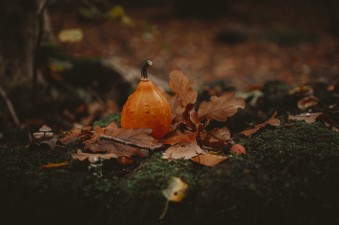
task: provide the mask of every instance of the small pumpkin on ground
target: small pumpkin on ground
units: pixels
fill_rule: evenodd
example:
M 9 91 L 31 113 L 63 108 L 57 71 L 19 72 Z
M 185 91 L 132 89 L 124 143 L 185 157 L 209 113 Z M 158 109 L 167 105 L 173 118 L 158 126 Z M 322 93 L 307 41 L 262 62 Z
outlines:
M 121 117 L 121 126 L 124 128 L 152 128 L 152 136 L 157 139 L 161 139 L 169 132 L 171 125 L 171 112 L 170 107 L 166 98 L 161 92 L 148 78 L 147 72 L 147 68 L 153 64 L 149 59 L 144 65 L 141 72 L 141 79 L 135 91 L 131 94 L 123 107 Z

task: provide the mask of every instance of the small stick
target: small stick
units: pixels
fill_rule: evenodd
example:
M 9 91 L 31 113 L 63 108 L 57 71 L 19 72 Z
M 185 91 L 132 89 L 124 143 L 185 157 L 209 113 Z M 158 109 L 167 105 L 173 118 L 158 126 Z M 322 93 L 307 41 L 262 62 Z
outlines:
M 19 120 L 15 110 L 11 101 L 8 97 L 4 89 L 0 86 L 0 94 L 4 100 L 13 119 L 15 124 L 20 128 L 21 126 L 21 124 Z
M 138 144 L 128 141 L 115 137 L 104 135 L 103 134 L 100 138 L 108 140 L 122 144 L 128 145 L 134 147 L 150 150 L 155 150 L 160 148 L 164 146 L 162 144 L 158 144 L 153 146 L 147 146 Z

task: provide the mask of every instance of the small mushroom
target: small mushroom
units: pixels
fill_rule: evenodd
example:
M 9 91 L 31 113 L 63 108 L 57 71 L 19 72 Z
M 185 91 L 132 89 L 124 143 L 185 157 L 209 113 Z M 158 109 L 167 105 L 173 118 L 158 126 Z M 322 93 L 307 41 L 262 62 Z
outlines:
M 43 125 L 39 130 L 39 132 L 37 132 L 33 133 L 34 138 L 39 139 L 43 138 L 52 137 L 53 135 L 52 129 L 46 125 Z

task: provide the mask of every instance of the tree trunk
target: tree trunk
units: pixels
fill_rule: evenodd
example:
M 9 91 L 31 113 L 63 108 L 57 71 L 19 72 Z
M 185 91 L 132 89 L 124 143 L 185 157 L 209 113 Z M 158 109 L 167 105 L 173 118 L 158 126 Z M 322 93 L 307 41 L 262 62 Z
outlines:
M 42 2 L 42 0 L 0 0 L 0 82 L 0 86 L 7 92 L 8 96 L 13 102 L 14 106 L 26 110 L 31 107 L 30 100 L 34 75 L 34 65 L 35 53 L 39 39 L 40 21 L 39 9 Z M 25 104 L 24 108 L 21 107 Z

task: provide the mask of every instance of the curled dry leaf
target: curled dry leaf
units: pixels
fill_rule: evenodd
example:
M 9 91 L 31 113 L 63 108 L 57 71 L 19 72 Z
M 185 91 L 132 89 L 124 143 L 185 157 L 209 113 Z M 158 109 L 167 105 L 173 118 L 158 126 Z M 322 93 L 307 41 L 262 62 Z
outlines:
M 236 144 L 231 147 L 230 152 L 236 155 L 240 155 L 242 154 L 246 155 L 247 154 L 246 151 L 245 147 L 240 144 Z
M 217 165 L 224 161 L 225 160 L 231 157 L 229 156 L 224 156 L 211 154 L 207 153 L 208 154 L 201 154 L 197 156 L 192 158 L 191 160 L 196 163 L 206 166 L 212 167 Z
M 272 116 L 266 121 L 260 124 L 255 125 L 254 128 L 248 129 L 241 132 L 240 133 L 240 134 L 244 134 L 246 136 L 250 136 L 262 128 L 268 125 L 277 126 L 281 125 L 280 124 L 280 120 L 276 118 L 275 117 L 277 113 L 278 112 L 274 112 Z
M 303 121 L 307 123 L 314 123 L 319 116 L 323 114 L 324 113 L 318 112 L 316 113 L 304 113 L 297 115 L 288 115 L 288 120 L 296 120 Z
M 107 154 L 97 154 L 85 153 L 78 149 L 77 152 L 72 155 L 72 158 L 75 159 L 82 161 L 86 160 L 87 159 L 90 163 L 94 163 L 98 161 L 99 158 L 104 159 L 118 158 L 118 156 L 117 155 L 113 153 Z
M 215 128 L 211 131 L 207 133 L 204 131 L 200 132 L 200 136 L 201 140 L 202 141 L 204 146 L 208 146 L 208 147 L 216 149 L 216 150 L 221 148 L 225 146 L 228 142 L 230 140 L 231 136 L 229 129 L 226 127 L 222 127 L 224 128 Z M 203 138 L 201 138 L 202 136 L 203 133 L 206 136 Z
M 312 95 L 310 96 L 308 96 L 298 101 L 297 105 L 299 109 L 300 109 L 304 110 L 314 106 L 318 104 L 319 100 L 318 98 Z
M 184 107 L 190 103 L 193 104 L 196 102 L 198 94 L 196 90 L 192 90 L 190 82 L 188 78 L 181 71 L 175 70 L 170 73 L 169 87 L 176 95 L 182 107 L 183 106 Z
M 205 153 L 204 152 L 196 143 L 190 142 L 183 142 L 174 145 L 168 148 L 163 154 L 162 158 L 167 159 L 190 159 L 199 154 Z
M 232 116 L 233 115 L 237 112 L 239 108 L 244 109 L 245 105 L 245 101 L 242 99 L 236 99 L 235 97 L 235 93 L 233 92 L 228 92 L 230 93 L 226 93 L 219 97 L 215 96 L 211 96 L 211 101 L 208 102 L 204 101 L 200 104 L 200 106 L 198 110 L 198 116 L 200 120 L 204 119 L 222 121 L 226 121 L 228 117 Z

